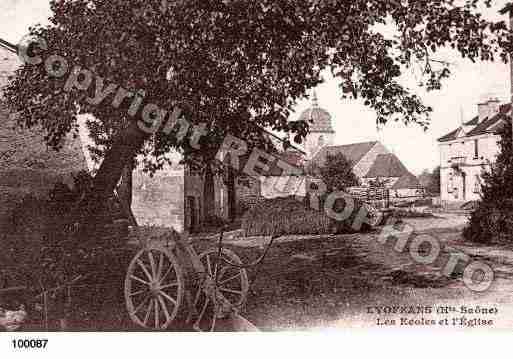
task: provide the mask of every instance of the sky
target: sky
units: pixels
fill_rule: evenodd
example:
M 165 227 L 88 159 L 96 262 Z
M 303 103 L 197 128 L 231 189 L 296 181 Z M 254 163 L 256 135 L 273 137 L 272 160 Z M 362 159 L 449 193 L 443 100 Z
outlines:
M 437 139 L 458 127 L 462 120 L 467 121 L 473 118 L 477 113 L 477 103 L 492 97 L 497 97 L 505 103 L 510 100 L 510 74 L 509 65 L 501 63 L 473 63 L 460 57 L 449 51 L 444 51 L 437 59 L 451 62 L 451 78 L 446 81 L 442 90 L 428 93 L 417 87 L 418 72 L 408 70 L 403 77 L 404 84 L 412 88 L 423 100 L 425 104 L 431 106 L 434 110 L 431 117 L 432 121 L 429 129 L 425 131 L 415 125 L 406 126 L 399 123 L 390 123 L 380 130 L 376 128 L 375 113 L 358 100 L 341 100 L 337 81 L 326 74 L 324 83 L 316 89 L 319 105 L 329 111 L 333 119 L 333 125 L 336 132 L 335 144 L 343 144 L 379 140 L 399 157 L 411 172 L 418 175 L 425 169 L 433 169 L 439 162 Z M 0 0 L 0 37 L 16 44 L 28 31 L 28 27 L 37 23 L 45 24 L 50 14 L 48 0 Z M 496 11 L 506 4 L 506 0 L 496 0 L 492 9 L 483 9 L 484 13 L 487 17 L 500 18 Z M 299 103 L 291 120 L 295 119 L 311 105 L 308 99 Z

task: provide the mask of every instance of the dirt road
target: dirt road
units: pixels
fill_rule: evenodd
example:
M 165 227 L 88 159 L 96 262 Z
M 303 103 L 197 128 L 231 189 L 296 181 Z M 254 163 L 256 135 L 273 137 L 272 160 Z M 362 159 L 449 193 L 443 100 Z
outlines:
M 463 243 L 460 234 L 467 218 L 453 215 L 436 219 L 419 219 L 408 221 L 418 233 L 435 235 L 442 245 L 469 255 L 472 260 L 478 259 L 491 265 L 496 271 L 496 280 L 488 291 L 480 293 L 470 291 L 464 284 L 460 274 L 448 278 L 441 273 L 442 266 L 438 263 L 432 266 L 420 265 L 414 262 L 407 250 L 402 253 L 395 252 L 393 245 L 383 245 L 377 241 L 379 233 L 340 236 L 284 238 L 275 244 L 259 273 L 250 272 L 250 277 L 255 280 L 248 302 L 246 314 L 251 321 L 264 330 L 347 328 L 390 326 L 416 326 L 423 327 L 434 324 L 458 328 L 513 328 L 513 251 L 507 248 L 479 247 Z M 245 244 L 236 245 L 236 251 L 248 260 L 258 255 L 258 250 Z M 423 313 L 404 313 L 405 308 L 426 308 Z M 491 309 L 485 314 L 468 313 L 477 307 Z M 394 306 L 403 313 L 379 313 L 391 311 Z

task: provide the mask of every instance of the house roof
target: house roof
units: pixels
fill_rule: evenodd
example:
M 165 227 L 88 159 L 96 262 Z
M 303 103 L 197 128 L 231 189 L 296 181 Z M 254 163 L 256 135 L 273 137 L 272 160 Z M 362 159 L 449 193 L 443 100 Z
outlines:
M 371 142 L 366 142 L 358 143 L 336 146 L 327 146 L 322 148 L 314 157 L 311 161 L 321 166 L 325 164 L 328 155 L 335 155 L 340 153 L 344 155 L 354 166 L 358 164 L 363 157 L 377 144 L 377 141 L 373 141 Z
M 392 187 L 392 189 L 396 190 L 399 189 L 414 189 L 421 188 L 422 186 L 416 176 L 408 172 L 408 173 L 402 176 L 396 181 Z
M 499 113 L 495 115 L 490 118 L 486 118 L 480 122 L 477 116 L 470 121 L 463 124 L 463 127 L 471 128 L 465 135 L 464 137 L 471 137 L 481 135 L 488 133 L 496 133 L 501 127 L 501 123 L 506 123 L 510 121 L 509 114 L 511 110 L 511 104 L 505 104 L 500 106 Z M 458 134 L 462 127 L 461 126 L 444 136 L 438 139 L 438 142 L 446 142 L 458 139 Z
M 396 155 L 391 153 L 386 154 L 382 154 L 378 155 L 368 172 L 364 177 L 367 178 L 374 178 L 383 177 L 381 178 L 400 177 L 409 174 L 409 172 Z

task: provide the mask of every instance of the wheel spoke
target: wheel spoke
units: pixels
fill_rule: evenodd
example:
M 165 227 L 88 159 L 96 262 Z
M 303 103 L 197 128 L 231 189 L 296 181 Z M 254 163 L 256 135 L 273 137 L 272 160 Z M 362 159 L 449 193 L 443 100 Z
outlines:
M 231 281 L 240 277 L 241 276 L 241 272 L 239 271 L 237 274 L 229 278 L 219 282 L 219 285 L 221 285 Z
M 145 293 L 149 290 L 146 289 L 145 289 L 135 292 L 129 294 L 130 297 L 132 297 L 140 294 Z
M 131 275 L 130 278 L 137 281 L 141 283 L 149 286 L 150 283 L 134 275 Z
M 170 319 L 170 315 L 166 305 L 161 295 L 159 295 L 158 298 L 158 300 L 163 310 L 167 321 L 171 320 Z
M 155 261 L 152 253 L 150 252 L 152 251 L 148 251 L 148 257 L 150 262 L 151 270 L 152 274 L 154 279 L 158 279 L 157 276 L 157 271 Z
M 137 259 L 137 263 L 142 269 L 145 274 L 150 281 L 153 279 L 151 275 L 148 271 L 144 264 L 141 260 Z
M 226 288 L 222 287 L 219 287 L 219 290 L 223 292 L 226 292 L 235 294 L 242 295 L 242 291 L 239 291 Z
M 199 324 L 204 315 L 208 305 L 210 301 L 210 300 L 207 296 L 204 305 L 196 322 L 196 325 L 199 326 Z
M 167 270 L 165 274 L 161 277 L 160 282 L 163 282 L 164 280 L 169 274 L 173 269 L 173 265 L 174 264 L 170 263 L 170 267 Z
M 155 328 L 158 329 L 160 328 L 159 319 L 158 303 L 156 299 L 154 299 L 154 305 L 155 323 Z
M 164 257 L 161 251 L 159 254 L 159 261 L 157 275 L 156 279 L 157 279 L 159 282 L 162 274 L 164 262 L 163 263 Z
M 159 288 L 160 290 L 169 288 L 173 287 L 176 287 L 180 284 L 177 282 L 172 282 L 174 283 L 170 283 L 165 285 L 161 285 Z
M 136 308 L 132 313 L 132 315 L 134 315 L 138 313 L 141 308 L 142 308 L 148 299 L 149 299 L 151 298 L 147 295 L 143 300 Z
M 147 308 L 147 309 L 144 320 L 144 326 L 146 326 L 148 322 L 150 315 L 152 307 L 153 301 L 153 299 L 151 299 Z
M 165 298 L 171 302 L 176 306 L 177 304 L 176 300 L 169 296 L 167 293 L 160 291 L 160 293 L 159 294 L 163 296 Z

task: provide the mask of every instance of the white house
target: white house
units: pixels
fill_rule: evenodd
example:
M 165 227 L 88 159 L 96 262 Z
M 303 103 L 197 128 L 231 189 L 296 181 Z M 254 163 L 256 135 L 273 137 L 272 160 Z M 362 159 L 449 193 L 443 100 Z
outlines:
M 494 162 L 499 151 L 498 143 L 500 139 L 498 132 L 502 127 L 510 122 L 511 104 L 501 105 L 498 99 L 491 99 L 483 103 L 478 104 L 478 116 L 467 122 L 448 134 L 438 139 L 439 147 L 441 172 L 441 199 L 444 204 L 457 204 L 480 199 L 482 177 L 483 171 L 490 171 L 490 165 Z

